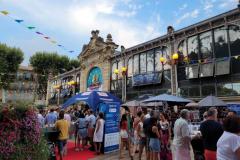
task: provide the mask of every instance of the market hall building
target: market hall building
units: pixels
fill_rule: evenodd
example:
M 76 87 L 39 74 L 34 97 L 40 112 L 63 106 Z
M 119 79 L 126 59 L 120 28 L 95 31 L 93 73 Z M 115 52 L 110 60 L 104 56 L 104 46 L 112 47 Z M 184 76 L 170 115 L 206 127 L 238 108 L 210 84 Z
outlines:
M 50 79 L 49 92 L 51 98 L 57 93 L 62 94 L 63 86 L 66 93 L 76 93 L 75 88 L 78 88 L 78 92 L 83 92 L 89 90 L 101 90 L 111 92 L 126 101 L 131 100 L 145 94 L 156 95 L 166 93 L 182 96 L 194 100 L 198 100 L 209 95 L 215 95 L 226 101 L 233 102 L 240 102 L 240 9 L 235 9 L 176 31 L 170 25 L 167 29 L 167 34 L 157 38 L 132 47 L 125 49 L 121 46 L 121 51 L 117 51 L 118 46 L 114 43 L 110 34 L 105 41 L 98 35 L 99 31 L 93 31 L 91 39 L 88 45 L 84 45 L 83 50 L 79 56 L 81 66 L 73 72 L 65 73 L 54 78 Z

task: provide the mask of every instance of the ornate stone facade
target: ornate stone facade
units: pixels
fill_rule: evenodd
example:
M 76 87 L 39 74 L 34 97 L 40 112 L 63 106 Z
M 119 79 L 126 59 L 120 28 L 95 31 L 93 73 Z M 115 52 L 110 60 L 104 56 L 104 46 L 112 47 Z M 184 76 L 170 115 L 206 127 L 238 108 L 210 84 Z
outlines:
M 111 34 L 106 35 L 108 36 L 107 37 L 105 42 L 102 37 L 99 36 L 99 31 L 97 30 L 91 32 L 92 36 L 89 43 L 88 44 L 83 46 L 82 51 L 79 56 L 81 72 L 80 84 L 80 92 L 88 91 L 87 90 L 87 80 L 89 73 L 92 68 L 96 67 L 100 68 L 100 69 L 102 73 L 102 79 L 103 81 L 101 90 L 105 91 L 109 91 L 110 89 L 110 80 L 111 64 L 110 59 L 115 52 L 118 46 L 112 41 L 112 37 Z

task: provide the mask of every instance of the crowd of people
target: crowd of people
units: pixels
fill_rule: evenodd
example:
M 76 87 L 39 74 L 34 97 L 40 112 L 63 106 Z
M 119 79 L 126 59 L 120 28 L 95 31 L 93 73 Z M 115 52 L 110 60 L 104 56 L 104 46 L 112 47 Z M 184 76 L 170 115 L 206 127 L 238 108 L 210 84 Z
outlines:
M 218 116 L 218 109 L 211 107 L 203 114 L 203 119 L 200 123 L 199 132 L 193 132 L 190 127 L 190 112 L 186 109 L 182 109 L 179 113 L 179 118 L 174 122 L 168 119 L 168 115 L 163 112 L 153 111 L 146 113 L 140 110 L 134 118 L 127 107 L 122 117 L 120 123 L 120 135 L 121 139 L 120 152 L 120 160 L 122 157 L 122 153 L 125 148 L 128 150 L 130 160 L 135 158 L 135 153 L 139 152 L 139 160 L 141 160 L 143 152 L 145 148 L 146 160 L 190 160 L 194 159 L 217 160 L 240 160 L 240 117 L 233 111 L 229 111 L 223 119 L 224 120 L 219 121 Z M 201 156 L 196 156 L 195 151 L 191 144 L 191 142 L 196 139 L 200 141 L 197 141 L 203 144 L 203 152 Z
M 97 155 L 101 153 L 101 145 L 103 141 L 104 123 L 104 115 L 101 111 L 96 117 L 91 109 L 86 105 L 84 106 L 72 108 L 66 111 L 52 108 L 49 110 L 39 110 L 38 115 L 37 113 L 38 118 L 41 128 L 47 128 L 51 127 L 55 129 L 55 130 L 59 132 L 58 137 L 57 146 L 58 144 L 59 155 L 61 160 L 63 159 L 63 156 L 67 154 L 67 140 L 73 136 L 75 137 L 75 151 L 78 152 L 87 149 L 95 151 Z
M 120 133 L 120 160 L 123 156 L 123 151 L 127 150 L 129 155 L 129 159 L 136 159 L 137 156 L 141 160 L 144 152 L 147 160 L 188 160 L 197 159 L 203 158 L 206 160 L 236 160 L 240 159 L 240 117 L 235 113 L 237 112 L 229 111 L 219 122 L 218 111 L 216 108 L 211 107 L 207 111 L 203 113 L 203 118 L 200 124 L 198 132 L 193 132 L 190 126 L 189 118 L 191 117 L 188 109 L 182 109 L 178 114 L 178 119 L 173 121 L 169 116 L 169 112 L 161 112 L 154 110 L 149 110 L 145 112 L 140 109 L 134 117 L 128 108 L 125 108 L 125 112 L 121 116 L 119 127 Z M 66 145 L 68 140 L 73 134 L 75 138 L 75 151 L 78 152 L 87 149 L 87 148 L 96 152 L 96 154 L 100 154 L 102 146 L 104 131 L 104 114 L 100 112 L 96 117 L 93 112 L 88 106 L 78 108 L 72 108 L 65 111 L 57 109 L 58 110 L 51 109 L 46 112 L 40 110 L 38 114 L 38 120 L 42 127 L 54 127 L 59 131 L 58 144 L 60 159 L 67 153 Z M 193 140 L 197 139 L 203 144 L 203 150 L 202 157 L 196 156 L 195 149 L 192 145 Z

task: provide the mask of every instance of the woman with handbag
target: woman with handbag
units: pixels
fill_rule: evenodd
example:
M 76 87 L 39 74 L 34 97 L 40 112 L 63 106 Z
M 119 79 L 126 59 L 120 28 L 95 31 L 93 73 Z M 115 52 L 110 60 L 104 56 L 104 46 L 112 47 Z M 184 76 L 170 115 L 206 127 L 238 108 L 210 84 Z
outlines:
M 128 130 L 128 126 L 126 125 L 128 125 L 127 118 L 126 114 L 123 114 L 120 122 L 120 135 L 121 139 L 120 154 L 120 160 L 122 157 L 121 158 L 122 154 L 121 154 L 123 149 L 124 149 L 125 146 L 130 146 L 129 142 L 128 138 L 129 139 L 128 131 L 126 130 Z M 130 148 L 128 148 L 129 152 L 129 156 L 131 157 Z

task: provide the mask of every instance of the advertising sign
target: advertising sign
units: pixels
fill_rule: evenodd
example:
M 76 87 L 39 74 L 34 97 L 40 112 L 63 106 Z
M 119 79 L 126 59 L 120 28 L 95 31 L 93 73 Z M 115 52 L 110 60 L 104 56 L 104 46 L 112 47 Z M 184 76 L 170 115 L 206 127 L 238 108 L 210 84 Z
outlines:
M 95 67 L 91 69 L 88 76 L 87 81 L 87 89 L 88 91 L 92 91 L 95 90 L 100 91 L 102 90 L 102 86 L 103 80 L 102 73 L 100 69 L 101 68 Z
M 146 74 L 141 74 L 133 75 L 132 80 L 133 87 L 134 86 L 138 86 L 145 85 L 154 84 L 161 83 L 162 75 L 162 73 L 160 72 L 154 72 Z
M 104 110 L 105 121 L 105 125 L 104 142 L 104 153 L 107 153 L 115 151 L 119 149 L 119 131 L 120 113 L 120 104 L 115 102 L 109 102 L 111 103 L 106 103 L 106 106 Z

